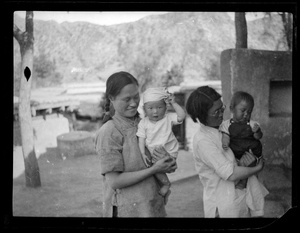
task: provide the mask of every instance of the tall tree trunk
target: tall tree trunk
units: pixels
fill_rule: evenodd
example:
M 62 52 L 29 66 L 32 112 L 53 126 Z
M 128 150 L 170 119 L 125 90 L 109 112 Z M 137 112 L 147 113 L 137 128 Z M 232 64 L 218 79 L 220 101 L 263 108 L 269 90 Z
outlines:
M 284 13 L 279 13 L 280 17 L 281 16 L 284 28 L 284 33 L 286 37 L 287 44 L 290 51 L 292 50 L 292 44 L 293 28 L 293 24 L 292 15 L 291 13 L 287 13 L 283 12 Z
M 235 15 L 235 20 L 236 38 L 236 48 L 247 48 L 247 24 L 245 14 L 245 12 L 236 12 Z
M 20 46 L 21 56 L 21 77 L 20 84 L 19 107 L 19 120 L 21 132 L 22 148 L 24 160 L 25 168 L 25 178 L 27 187 L 40 187 L 41 185 L 39 169 L 34 146 L 34 139 L 32 123 L 31 114 L 30 100 L 31 88 L 32 77 L 33 63 L 33 47 L 34 43 L 33 30 L 33 11 L 26 11 L 26 31 L 22 32 L 15 24 L 14 27 L 14 36 L 18 42 Z

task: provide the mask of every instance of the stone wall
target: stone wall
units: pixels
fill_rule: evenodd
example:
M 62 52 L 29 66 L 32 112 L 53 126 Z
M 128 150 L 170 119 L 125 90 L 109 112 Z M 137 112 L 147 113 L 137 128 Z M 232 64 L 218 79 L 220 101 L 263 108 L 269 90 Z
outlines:
M 232 94 L 237 91 L 245 91 L 249 93 L 254 97 L 255 105 L 252 115 L 252 119 L 259 122 L 264 134 L 261 140 L 263 145 L 263 154 L 267 160 L 266 163 L 274 165 L 283 165 L 291 169 L 292 161 L 292 56 L 291 52 L 275 51 L 269 51 L 242 49 L 231 49 L 221 52 L 221 66 L 222 94 L 224 103 L 228 106 L 224 114 L 224 119 L 228 119 L 230 115 L 229 105 Z

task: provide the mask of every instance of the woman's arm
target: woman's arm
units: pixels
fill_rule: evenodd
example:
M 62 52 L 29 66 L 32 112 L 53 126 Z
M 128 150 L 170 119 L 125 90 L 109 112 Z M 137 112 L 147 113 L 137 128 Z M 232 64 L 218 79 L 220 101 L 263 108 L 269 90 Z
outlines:
M 263 165 L 263 160 L 254 167 L 241 167 L 244 165 L 238 166 L 236 165 L 224 155 L 231 151 L 225 151 L 216 146 L 214 142 L 209 138 L 201 138 L 201 141 L 198 142 L 194 152 L 195 153 L 196 162 L 199 160 L 215 171 L 217 175 L 221 178 L 225 180 L 234 181 L 246 178 L 258 172 L 262 169 Z M 250 163 L 255 160 L 255 156 L 250 153 L 251 152 L 246 152 L 243 156 L 240 161 L 246 164 Z
M 125 187 L 133 185 L 157 173 L 167 173 L 171 171 L 176 169 L 176 162 L 166 157 L 156 162 L 152 167 L 142 170 L 131 172 L 110 172 L 105 174 L 106 178 L 112 189 L 118 189 L 125 188 Z
M 257 173 L 263 169 L 264 163 L 263 159 L 260 159 L 258 163 L 255 167 L 248 167 L 238 166 L 234 166 L 232 175 L 229 176 L 227 180 L 231 181 L 235 181 L 248 178 L 249 177 Z

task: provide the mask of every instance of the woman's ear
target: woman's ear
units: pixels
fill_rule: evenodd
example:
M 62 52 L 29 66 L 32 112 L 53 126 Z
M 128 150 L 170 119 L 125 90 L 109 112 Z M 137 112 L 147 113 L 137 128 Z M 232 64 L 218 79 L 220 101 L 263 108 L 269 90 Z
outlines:
M 108 98 L 110 101 L 111 102 L 115 99 L 110 95 L 109 94 Z

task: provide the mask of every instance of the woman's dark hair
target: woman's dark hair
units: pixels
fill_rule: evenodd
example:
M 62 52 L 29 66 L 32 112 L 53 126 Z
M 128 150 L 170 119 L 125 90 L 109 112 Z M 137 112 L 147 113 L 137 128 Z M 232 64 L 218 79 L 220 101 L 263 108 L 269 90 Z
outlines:
M 230 108 L 232 109 L 237 105 L 243 100 L 247 103 L 251 105 L 252 109 L 254 106 L 254 101 L 253 97 L 249 93 L 242 91 L 238 91 L 234 93 L 231 99 Z
M 206 125 L 207 123 L 207 118 L 209 109 L 213 106 L 213 103 L 221 98 L 221 95 L 214 89 L 208 86 L 201 86 L 192 92 L 189 97 L 186 104 L 186 108 L 187 112 L 191 117 L 194 122 L 197 122 L 197 118 L 202 124 Z
M 104 109 L 106 113 L 103 120 L 103 124 L 109 120 L 111 119 L 114 114 L 114 110 L 109 98 L 113 98 L 117 96 L 125 86 L 131 84 L 136 84 L 138 87 L 138 81 L 131 74 L 127 72 L 122 71 L 113 74 L 107 79 L 106 84 L 106 89 L 105 98 L 106 100 Z

